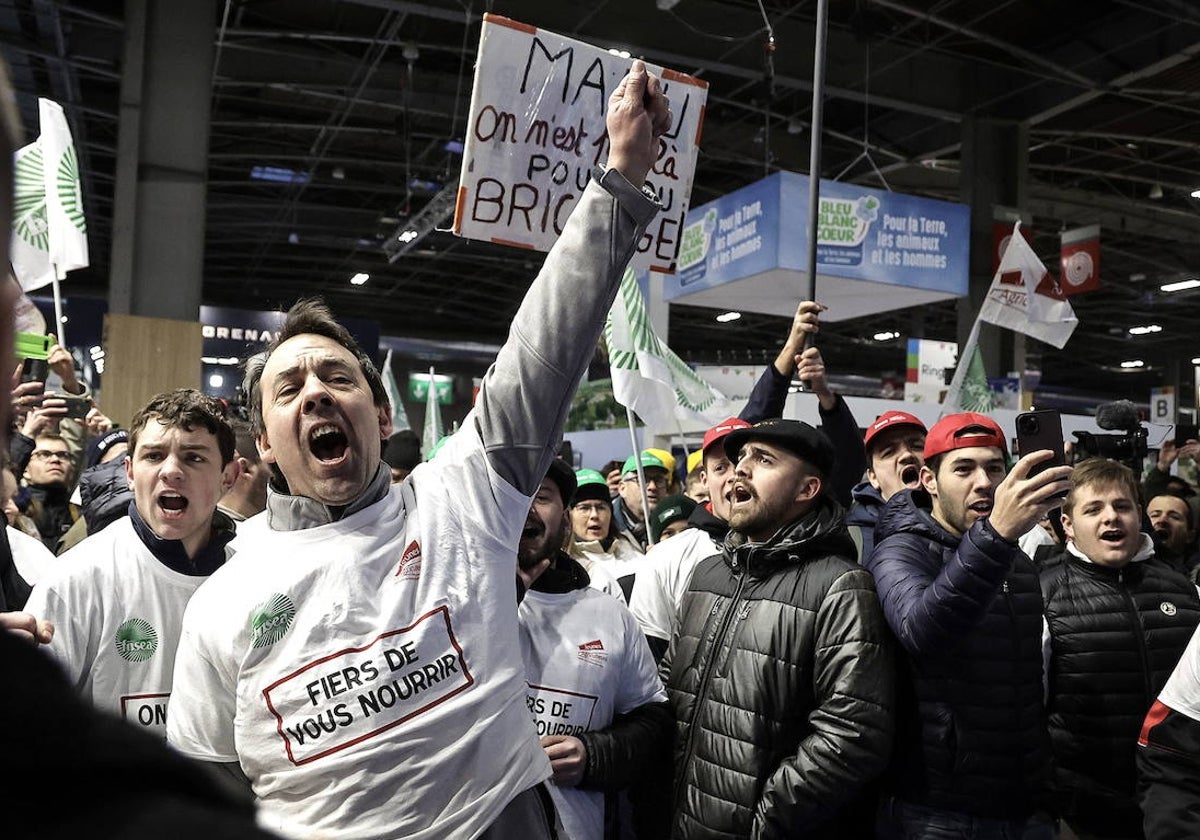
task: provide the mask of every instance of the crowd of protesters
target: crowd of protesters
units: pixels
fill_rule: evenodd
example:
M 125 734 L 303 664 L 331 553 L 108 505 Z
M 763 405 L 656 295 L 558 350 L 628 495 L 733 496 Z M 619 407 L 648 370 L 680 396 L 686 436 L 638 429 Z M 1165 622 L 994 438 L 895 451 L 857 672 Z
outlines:
M 692 454 L 647 449 L 590 470 L 558 458 L 569 396 L 588 365 L 626 264 L 659 205 L 641 188 L 672 115 L 661 83 L 637 61 L 608 103 L 609 151 L 533 284 L 462 428 L 424 455 L 414 434 L 393 430 L 387 393 L 371 359 L 319 300 L 296 303 L 274 341 L 246 365 L 247 420 L 191 388 L 155 395 L 123 430 L 112 427 L 61 347 L 48 360 L 53 382 L 12 380 L 4 495 L 8 523 L 0 557 L 0 654 L 10 687 L 0 709 L 18 728 L 5 757 L 24 772 L 8 786 L 10 836 L 386 838 L 649 838 L 1179 838 L 1200 836 L 1200 597 L 1197 592 L 1197 441 L 1164 444 L 1148 469 L 1095 455 L 1052 464 L 1052 451 L 1014 452 L 1002 426 L 984 413 L 947 413 L 931 426 L 899 409 L 860 422 L 830 386 L 815 340 L 824 306 L 806 300 L 742 413 L 710 428 Z M 799 378 L 819 402 L 820 428 L 782 416 L 789 385 Z M 15 805 L 41 784 L 70 800 L 44 812 Z M 5 310 L 0 343 L 12 347 Z

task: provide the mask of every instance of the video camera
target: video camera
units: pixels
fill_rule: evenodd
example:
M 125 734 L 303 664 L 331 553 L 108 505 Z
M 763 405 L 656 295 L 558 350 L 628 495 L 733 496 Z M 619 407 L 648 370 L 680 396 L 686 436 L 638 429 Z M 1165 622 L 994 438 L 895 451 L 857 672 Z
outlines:
M 1102 457 L 1115 460 L 1129 467 L 1140 481 L 1144 461 L 1148 453 L 1148 432 L 1142 425 L 1135 405 L 1126 399 L 1098 405 L 1096 415 L 1096 423 L 1101 429 L 1119 430 L 1122 434 L 1102 434 L 1077 431 L 1073 432 L 1076 439 L 1073 449 L 1073 462 L 1077 463 L 1090 457 Z

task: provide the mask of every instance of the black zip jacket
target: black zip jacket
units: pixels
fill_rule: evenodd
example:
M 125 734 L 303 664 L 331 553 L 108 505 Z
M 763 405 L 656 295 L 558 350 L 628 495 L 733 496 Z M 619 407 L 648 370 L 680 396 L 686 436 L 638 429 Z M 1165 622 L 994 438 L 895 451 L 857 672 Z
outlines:
M 1053 787 L 1058 811 L 1075 828 L 1100 837 L 1136 837 L 1140 833 L 1141 815 L 1135 799 L 1135 744 L 1146 714 L 1180 658 L 1200 620 L 1200 599 L 1190 581 L 1153 558 L 1116 569 L 1088 563 L 1067 552 L 1040 574 L 1050 638 L 1048 713 L 1054 760 Z
M 746 543 L 735 531 L 728 536 L 722 553 L 698 564 L 683 600 L 680 628 L 662 665 L 676 726 L 673 838 L 768 838 L 857 836 L 843 831 L 846 805 L 885 767 L 893 734 L 894 650 L 868 573 L 854 563 L 854 547 L 844 527 L 842 508 L 824 496 L 814 508 L 763 544 Z

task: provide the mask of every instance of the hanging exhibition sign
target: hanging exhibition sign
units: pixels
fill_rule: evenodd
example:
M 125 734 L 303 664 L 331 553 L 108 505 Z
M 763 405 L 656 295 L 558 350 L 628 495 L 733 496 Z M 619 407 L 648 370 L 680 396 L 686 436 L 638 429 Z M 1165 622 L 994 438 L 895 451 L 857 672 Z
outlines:
M 823 319 L 838 320 L 966 295 L 969 269 L 969 208 L 964 205 L 822 180 L 817 227 L 817 299 L 831 307 Z M 685 223 L 676 276 L 665 279 L 664 298 L 697 305 L 791 315 L 805 290 L 808 247 L 808 177 L 780 171 L 690 212 Z

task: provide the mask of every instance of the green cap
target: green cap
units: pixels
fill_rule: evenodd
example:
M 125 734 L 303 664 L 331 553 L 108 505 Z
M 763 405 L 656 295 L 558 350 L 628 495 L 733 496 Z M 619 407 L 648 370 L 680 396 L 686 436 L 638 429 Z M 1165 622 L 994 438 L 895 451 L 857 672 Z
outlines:
M 580 469 L 575 472 L 577 486 L 571 501 L 572 506 L 583 500 L 589 500 L 610 501 L 610 493 L 606 480 L 600 472 L 592 469 Z
M 445 435 L 439 439 L 431 448 L 429 453 L 425 458 L 426 461 L 432 460 L 436 456 L 439 451 L 449 439 L 451 435 Z
M 647 451 L 643 451 L 640 456 L 640 461 L 643 468 L 658 468 L 670 472 L 666 465 L 659 457 L 652 453 Z M 625 475 L 631 472 L 636 472 L 638 468 L 638 457 L 631 455 L 624 463 L 622 469 L 622 474 Z
M 604 477 L 596 470 L 586 468 L 575 471 L 577 486 L 581 487 L 587 484 L 597 484 L 602 485 L 607 489 L 607 483 Z

